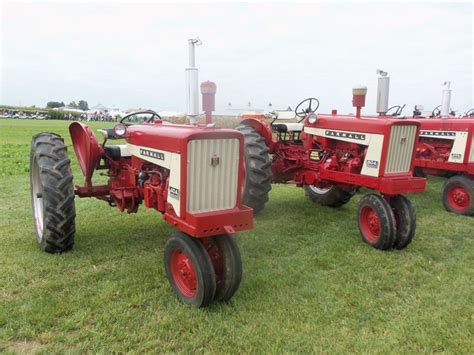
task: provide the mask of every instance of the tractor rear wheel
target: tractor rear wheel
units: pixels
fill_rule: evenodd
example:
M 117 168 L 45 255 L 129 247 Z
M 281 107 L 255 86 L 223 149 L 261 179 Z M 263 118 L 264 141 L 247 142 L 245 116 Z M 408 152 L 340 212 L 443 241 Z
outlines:
M 319 204 L 323 206 L 339 207 L 349 202 L 351 198 L 356 194 L 356 190 L 349 191 L 343 190 L 334 185 L 330 186 L 326 188 L 321 188 L 316 186 L 310 185 L 304 185 L 304 189 L 306 194 L 312 201 Z
M 238 289 L 240 285 L 242 277 L 242 263 L 239 249 L 234 239 L 227 234 L 213 237 L 207 238 L 202 241 L 212 261 L 216 277 L 216 293 L 214 297 L 214 301 L 228 301 L 235 293 Z
M 448 179 L 443 186 L 442 195 L 443 204 L 446 210 L 459 214 L 472 216 L 474 213 L 474 179 L 464 175 L 457 175 Z
M 392 247 L 394 243 L 396 235 L 396 223 L 393 211 L 389 205 L 382 196 L 375 194 L 367 194 L 360 200 L 358 211 L 358 222 L 361 235 L 364 241 L 377 249 L 386 250 Z
M 399 250 L 403 249 L 410 244 L 415 234 L 416 226 L 416 215 L 414 210 L 410 202 L 407 198 L 402 195 L 395 195 L 397 196 L 392 196 L 389 202 L 395 217 L 396 223 L 396 237 L 394 243 L 393 248 Z
M 30 177 L 31 197 L 36 238 L 40 249 L 49 253 L 57 253 L 69 250 L 73 247 L 75 230 L 75 208 L 74 201 L 75 195 L 72 182 L 73 178 L 66 146 L 62 137 L 53 133 L 41 133 L 33 137 L 31 145 L 30 162 Z
M 185 303 L 198 307 L 205 307 L 213 300 L 216 290 L 216 281 L 214 269 L 210 258 L 206 250 L 201 242 L 195 238 L 193 238 L 182 232 L 175 232 L 170 238 L 165 245 L 164 260 L 166 274 L 172 288 L 177 297 Z
M 256 214 L 263 209 L 265 204 L 268 200 L 268 194 L 271 189 L 271 182 L 272 178 L 271 169 L 271 161 L 269 155 L 269 151 L 264 139 L 257 130 L 252 127 L 244 125 L 241 125 L 235 128 L 244 135 L 245 173 L 244 185 L 242 191 L 242 203 L 252 208 Z

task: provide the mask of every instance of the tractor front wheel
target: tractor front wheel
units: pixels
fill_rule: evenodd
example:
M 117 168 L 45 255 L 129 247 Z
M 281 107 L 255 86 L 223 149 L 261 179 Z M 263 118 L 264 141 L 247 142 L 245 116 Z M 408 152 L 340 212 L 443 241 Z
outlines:
M 74 201 L 75 195 L 72 182 L 73 178 L 66 146 L 62 137 L 53 133 L 41 133 L 33 137 L 31 145 L 30 162 L 30 177 L 31 197 L 36 238 L 41 250 L 51 253 L 57 253 L 69 250 L 73 247 L 75 230 L 75 208 Z
M 170 237 L 165 246 L 164 262 L 166 274 L 172 288 L 179 299 L 185 303 L 198 307 L 205 307 L 213 300 L 216 292 L 216 278 L 212 262 L 206 250 L 201 242 L 195 238 L 193 238 L 182 232 L 176 232 Z
M 234 239 L 228 235 L 220 235 L 204 239 L 202 241 L 212 261 L 216 277 L 216 293 L 214 299 L 216 301 L 228 301 L 235 293 L 239 288 L 242 278 L 242 263 L 239 249 Z
M 256 214 L 263 209 L 265 204 L 268 200 L 268 195 L 271 188 L 271 182 L 272 178 L 271 169 L 271 161 L 269 155 L 269 150 L 265 143 L 264 139 L 257 130 L 252 127 L 244 125 L 240 125 L 235 129 L 241 132 L 244 136 L 245 173 L 244 184 L 242 191 L 242 203 L 252 208 Z
M 472 216 L 474 213 L 474 179 L 464 175 L 457 175 L 448 179 L 443 186 L 442 195 L 443 204 L 446 210 L 459 214 Z
M 360 200 L 358 211 L 358 222 L 361 235 L 364 241 L 377 249 L 386 250 L 393 246 L 396 236 L 396 223 L 393 211 L 389 205 L 382 196 L 375 194 L 367 194 Z
M 304 185 L 304 189 L 306 194 L 312 201 L 319 204 L 323 206 L 339 207 L 349 202 L 351 198 L 355 195 L 356 191 L 355 189 L 351 191 L 342 190 L 336 186 L 332 185 L 328 187 L 319 187 L 311 185 Z
M 396 195 L 389 198 L 389 203 L 392 208 L 395 217 L 396 223 L 396 237 L 394 243 L 393 248 L 399 250 L 403 249 L 410 244 L 415 234 L 416 226 L 416 215 L 414 210 L 410 202 L 407 198 L 402 195 Z

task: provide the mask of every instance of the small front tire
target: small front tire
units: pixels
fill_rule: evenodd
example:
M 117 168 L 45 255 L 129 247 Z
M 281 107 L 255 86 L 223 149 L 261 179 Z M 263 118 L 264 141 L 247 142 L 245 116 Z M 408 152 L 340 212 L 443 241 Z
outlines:
M 396 195 L 392 196 L 389 203 L 392 208 L 395 217 L 396 223 L 396 236 L 393 247 L 395 249 L 401 250 L 408 246 L 411 242 L 415 234 L 416 226 L 416 215 L 414 210 L 410 202 L 407 198 L 402 195 Z
M 443 204 L 446 210 L 458 214 L 472 216 L 474 215 L 474 180 L 468 176 L 462 175 L 457 175 L 448 179 L 445 183 L 442 190 L 442 196 Z
M 396 221 L 392 209 L 382 196 L 375 194 L 367 194 L 360 200 L 358 211 L 358 219 L 359 229 L 363 240 L 372 246 L 377 249 L 384 250 L 390 249 L 394 243 L 396 235 Z
M 216 290 L 216 281 L 214 269 L 210 258 L 202 243 L 182 232 L 176 232 L 170 237 L 165 246 L 164 261 L 166 274 L 172 288 L 177 297 L 184 303 L 198 307 L 205 307 L 213 300 Z

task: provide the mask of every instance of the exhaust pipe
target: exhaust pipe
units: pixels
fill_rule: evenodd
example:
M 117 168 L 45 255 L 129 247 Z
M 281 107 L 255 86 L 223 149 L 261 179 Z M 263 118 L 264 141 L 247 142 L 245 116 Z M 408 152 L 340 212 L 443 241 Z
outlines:
M 377 96 L 376 111 L 380 116 L 384 116 L 388 110 L 389 90 L 390 81 L 390 77 L 387 77 L 388 73 L 377 68 L 376 74 L 380 75 L 378 78 L 377 92 Z
M 451 81 L 447 81 L 443 83 L 444 89 L 443 87 L 442 98 L 441 110 L 440 114 L 442 118 L 446 118 L 449 117 L 450 111 L 451 91 L 450 87 Z

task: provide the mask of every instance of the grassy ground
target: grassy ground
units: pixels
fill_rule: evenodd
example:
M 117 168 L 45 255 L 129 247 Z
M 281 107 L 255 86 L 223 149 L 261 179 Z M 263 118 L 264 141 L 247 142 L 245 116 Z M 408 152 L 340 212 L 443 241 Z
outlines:
M 236 236 L 244 262 L 244 277 L 240 290 L 229 303 L 214 305 L 206 309 L 193 309 L 178 302 L 171 293 L 163 268 L 163 249 L 167 236 L 173 231 L 156 212 L 144 209 L 133 215 L 122 214 L 102 202 L 90 199 L 76 199 L 77 229 L 75 251 L 61 255 L 47 255 L 36 248 L 30 207 L 28 169 L 29 145 L 32 134 L 42 131 L 59 132 L 70 144 L 66 122 L 0 120 L 0 351 L 83 352 L 143 351 L 224 352 L 352 352 L 403 353 L 428 352 L 473 353 L 474 219 L 444 212 L 439 197 L 443 179 L 430 178 L 427 193 L 410 196 L 417 212 L 418 226 L 416 238 L 405 251 L 380 252 L 361 242 L 355 218 L 360 193 L 341 209 L 324 208 L 313 204 L 306 199 L 302 190 L 292 186 L 274 185 L 266 210 L 257 217 L 254 230 Z M 74 158 L 73 168 L 76 181 L 83 181 Z M 105 124 L 92 124 L 95 129 Z

